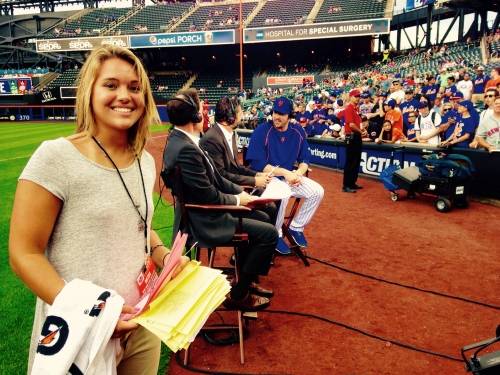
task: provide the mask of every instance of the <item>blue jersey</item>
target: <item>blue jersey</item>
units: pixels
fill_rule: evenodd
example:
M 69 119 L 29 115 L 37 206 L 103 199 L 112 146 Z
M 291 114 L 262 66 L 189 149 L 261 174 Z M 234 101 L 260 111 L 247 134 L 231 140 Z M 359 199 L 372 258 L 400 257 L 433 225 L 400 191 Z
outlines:
M 406 136 L 409 141 L 414 139 L 415 137 L 416 139 L 416 132 L 414 127 L 414 123 L 412 124 L 408 123 L 406 127 Z
M 482 94 L 484 93 L 484 89 L 486 84 L 489 80 L 490 79 L 489 76 L 482 75 L 478 75 L 474 78 L 473 82 L 474 88 L 474 94 Z
M 312 137 L 317 136 L 321 136 L 322 135 L 324 131 L 329 129 L 327 124 L 323 123 L 324 124 L 321 124 L 317 122 L 311 122 L 310 125 L 305 128 L 305 130 L 308 136 Z
M 408 123 L 408 114 L 417 110 L 418 108 L 419 101 L 415 99 L 411 99 L 410 101 L 403 101 L 399 106 L 403 115 L 403 122 L 406 126 Z
M 430 102 L 434 102 L 440 87 L 438 84 L 434 84 L 436 85 L 427 85 L 423 87 L 421 93 L 428 98 Z
M 464 118 L 459 116 L 456 123 L 448 128 L 445 134 L 447 139 L 455 133 L 455 138 L 459 138 L 465 134 L 469 134 L 469 138 L 465 140 L 454 145 L 456 147 L 465 148 L 469 147 L 469 145 L 473 139 L 474 132 L 477 125 L 473 117 Z
M 441 124 L 443 124 L 447 123 L 450 118 L 456 119 L 457 121 L 460 116 L 456 110 L 455 109 L 451 109 L 443 114 L 442 116 L 442 120 Z M 452 127 L 451 125 L 450 127 Z
M 444 95 L 445 93 L 444 100 L 446 102 L 447 102 L 451 99 L 449 98 L 454 95 L 457 91 L 457 89 L 455 85 L 454 84 L 450 86 L 445 88 Z M 445 95 L 449 93 L 452 95 Z
M 312 116 L 311 116 L 314 121 L 323 120 L 325 120 L 327 115 L 327 110 L 323 109 L 316 109 L 312 111 Z
M 267 122 L 256 128 L 251 136 L 246 158 L 250 162 L 251 168 L 258 171 L 262 171 L 267 164 L 275 166 L 277 165 L 288 170 L 293 170 L 295 163 L 309 163 L 311 154 L 304 129 L 299 125 L 289 123 L 287 130 L 283 132 L 276 129 L 271 122 Z
M 297 122 L 306 124 L 310 121 L 312 117 L 310 112 L 306 111 L 303 113 L 296 113 L 296 114 L 295 118 Z

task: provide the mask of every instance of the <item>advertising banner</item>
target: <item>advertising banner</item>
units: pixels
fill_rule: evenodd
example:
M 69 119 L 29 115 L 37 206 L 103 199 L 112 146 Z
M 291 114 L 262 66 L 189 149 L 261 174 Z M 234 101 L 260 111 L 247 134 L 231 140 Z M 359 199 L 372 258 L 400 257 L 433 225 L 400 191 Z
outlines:
M 147 48 L 170 47 L 208 45 L 235 44 L 235 30 L 221 30 L 219 31 L 208 31 L 192 32 L 170 33 L 135 35 L 130 35 L 130 48 Z
M 405 9 L 408 10 L 410 10 L 424 6 L 435 2 L 435 0 L 407 0 Z
M 370 19 L 366 20 L 361 20 L 338 22 L 297 25 L 291 26 L 265 27 L 244 29 L 244 43 L 257 43 L 279 41 L 287 41 L 305 39 L 317 39 L 356 36 L 382 34 L 386 34 L 390 32 L 390 19 Z
M 310 82 L 314 82 L 315 80 L 313 75 L 295 75 L 293 76 L 268 76 L 267 79 L 267 86 L 274 86 L 289 85 L 287 86 L 296 85 L 302 85 L 304 78 L 310 81 Z
M 55 104 L 54 102 L 59 102 L 60 100 L 59 94 L 57 89 L 44 89 L 43 91 L 37 94 L 37 98 L 39 102 L 39 103 L 44 104 L 54 103 Z
M 46 39 L 36 40 L 36 48 L 37 52 L 51 52 L 74 51 L 91 50 L 97 46 L 109 44 L 125 47 L 129 47 L 129 36 L 107 36 L 105 37 L 86 37 L 70 38 Z
M 27 93 L 32 87 L 32 82 L 30 77 L 22 77 L 20 78 L 4 78 L 0 79 L 0 95 L 23 95 Z

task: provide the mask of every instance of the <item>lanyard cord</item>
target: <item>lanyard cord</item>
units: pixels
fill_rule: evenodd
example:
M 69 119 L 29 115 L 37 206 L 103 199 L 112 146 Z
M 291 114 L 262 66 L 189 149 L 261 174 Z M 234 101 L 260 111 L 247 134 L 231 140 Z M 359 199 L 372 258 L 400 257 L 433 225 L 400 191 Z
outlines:
M 92 138 L 97 145 L 102 150 L 113 165 L 131 202 L 132 202 L 133 206 L 144 224 L 144 235 L 146 243 L 145 244 L 145 253 L 149 255 L 147 244 L 147 234 L 148 226 L 147 222 L 148 216 L 148 205 L 144 179 L 143 176 L 141 165 L 139 158 L 136 157 L 139 169 L 144 196 L 145 202 L 145 217 L 143 217 L 135 203 L 118 168 L 113 160 L 101 144 L 97 140 L 93 135 Z

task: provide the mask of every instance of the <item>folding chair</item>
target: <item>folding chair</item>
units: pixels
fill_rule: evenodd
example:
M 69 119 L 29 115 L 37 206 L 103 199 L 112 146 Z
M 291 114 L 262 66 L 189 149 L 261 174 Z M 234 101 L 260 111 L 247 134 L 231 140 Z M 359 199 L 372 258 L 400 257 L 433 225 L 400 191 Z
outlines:
M 294 199 L 291 208 L 287 216 L 286 214 L 284 220 L 282 227 L 283 236 L 287 239 L 290 245 L 290 249 L 301 259 L 305 266 L 311 266 L 303 250 L 295 241 L 292 236 L 290 232 L 290 227 L 291 223 L 297 212 L 300 204 L 301 198 L 299 197 L 293 197 Z M 305 175 L 307 178 L 310 170 L 309 168 Z
M 250 211 L 250 208 L 243 206 L 221 205 L 203 205 L 189 204 L 185 203 L 182 188 L 182 178 L 180 167 L 176 167 L 174 171 L 170 176 L 162 172 L 162 177 L 165 183 L 170 188 L 174 200 L 175 210 L 180 210 L 180 220 L 178 224 L 180 230 L 189 235 L 191 240 L 196 237 L 196 229 L 189 223 L 188 211 L 219 212 L 223 212 L 230 213 L 238 218 L 238 224 L 234 236 L 229 242 L 218 244 L 217 247 L 230 247 L 234 249 L 235 262 L 234 271 L 237 283 L 239 276 L 238 263 L 238 258 L 239 250 L 243 247 L 248 246 L 248 234 L 242 231 L 242 216 Z M 244 365 L 244 317 L 247 321 L 243 311 L 236 309 L 238 325 L 228 325 L 206 326 L 200 331 L 237 331 L 238 335 L 240 351 L 240 362 Z M 197 250 L 206 248 L 208 252 L 209 266 L 213 268 L 216 251 L 216 247 L 206 245 L 202 243 L 198 243 Z M 189 361 L 189 348 L 185 351 L 184 364 L 187 365 Z M 199 251 L 197 251 L 197 258 L 199 258 Z M 250 317 L 255 317 L 251 313 Z

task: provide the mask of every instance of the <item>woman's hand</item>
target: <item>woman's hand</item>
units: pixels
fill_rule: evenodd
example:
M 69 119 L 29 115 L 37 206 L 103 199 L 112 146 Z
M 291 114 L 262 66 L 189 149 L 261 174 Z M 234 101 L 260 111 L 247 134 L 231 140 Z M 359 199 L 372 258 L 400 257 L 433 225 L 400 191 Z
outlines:
M 172 278 L 175 278 L 184 268 L 190 261 L 189 257 L 185 256 L 182 256 L 179 263 L 174 270 L 172 274 Z
M 127 333 L 138 328 L 138 324 L 133 322 L 121 320 L 119 320 L 116 325 L 113 333 L 111 337 L 114 338 L 121 338 Z M 135 314 L 136 312 L 135 308 L 129 305 L 123 305 L 122 310 L 122 314 Z

